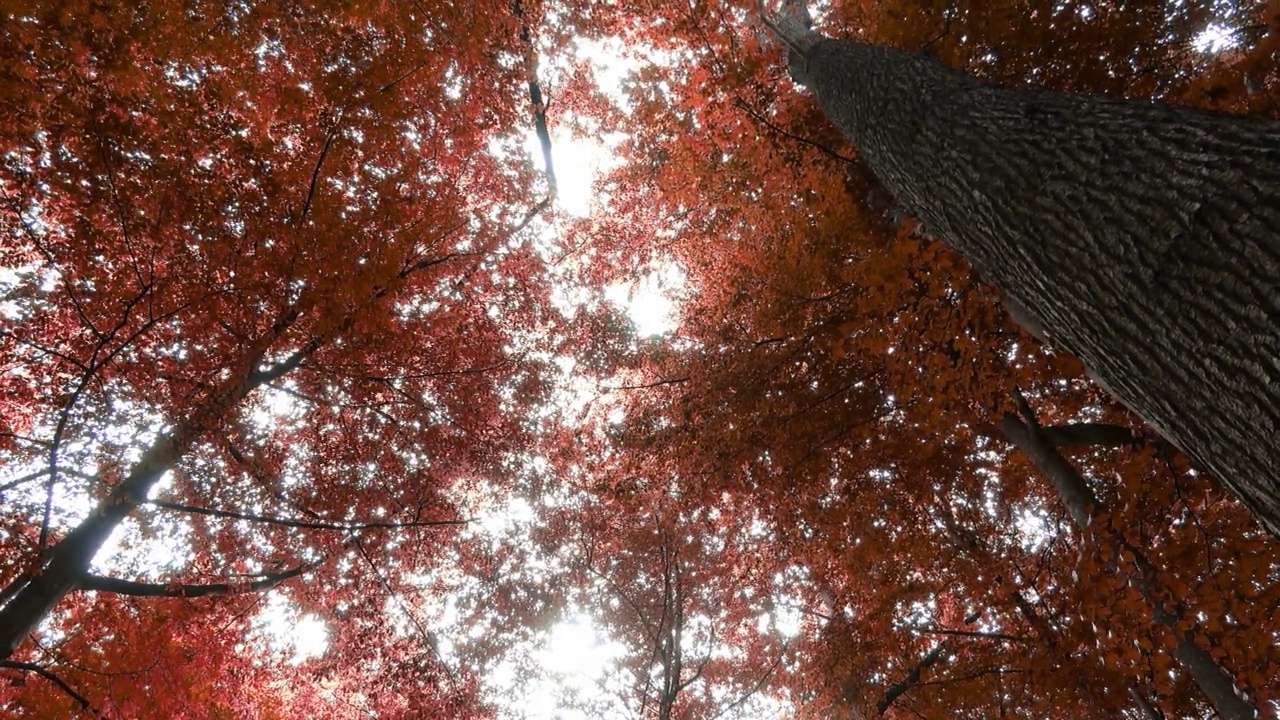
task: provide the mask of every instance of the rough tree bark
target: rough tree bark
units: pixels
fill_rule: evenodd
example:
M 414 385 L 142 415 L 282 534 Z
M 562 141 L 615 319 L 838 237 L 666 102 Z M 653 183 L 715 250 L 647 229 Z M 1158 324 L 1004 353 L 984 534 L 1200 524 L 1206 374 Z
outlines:
M 964 256 L 1056 339 L 1077 354 L 1104 387 L 1238 495 L 1270 531 L 1280 534 L 1280 123 L 1207 113 L 1186 108 L 1029 88 L 1001 88 L 946 67 L 923 55 L 823 36 L 809 30 L 806 8 L 791 0 L 781 14 L 765 20 L 789 47 L 793 78 L 812 89 L 827 115 L 859 149 L 860 156 L 902 205 Z

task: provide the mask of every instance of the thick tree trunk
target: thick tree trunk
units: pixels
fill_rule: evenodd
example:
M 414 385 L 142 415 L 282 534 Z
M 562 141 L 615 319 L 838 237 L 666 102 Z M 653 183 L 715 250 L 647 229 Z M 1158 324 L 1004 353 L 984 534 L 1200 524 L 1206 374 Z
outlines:
M 859 149 L 862 159 L 905 207 L 958 250 L 1056 339 L 1078 354 L 1103 386 L 1237 493 L 1271 531 L 1280 534 L 1280 124 L 1149 103 L 989 85 L 918 54 L 796 32 L 792 73 L 814 90 L 827 115 Z

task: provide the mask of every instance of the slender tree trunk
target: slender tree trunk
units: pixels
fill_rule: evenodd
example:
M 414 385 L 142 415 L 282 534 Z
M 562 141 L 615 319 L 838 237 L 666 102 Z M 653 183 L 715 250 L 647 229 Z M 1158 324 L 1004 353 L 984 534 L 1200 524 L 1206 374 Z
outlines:
M 87 575 L 94 557 L 121 522 L 146 499 L 148 492 L 186 453 L 197 438 L 248 395 L 263 380 L 254 372 L 267 344 L 263 342 L 245 361 L 241 371 L 201 404 L 188 419 L 157 439 L 134 466 L 127 477 L 108 494 L 84 520 L 48 551 L 47 558 L 39 573 L 31 575 L 18 585 L 9 602 L 0 607 L 0 660 L 8 660 L 30 632 L 34 631 L 61 599 L 74 590 Z
M 1055 338 L 1077 354 L 1103 386 L 1237 493 L 1271 531 L 1280 535 L 1280 123 L 1205 113 L 1191 109 L 1028 88 L 997 88 L 918 54 L 824 37 L 807 30 L 793 10 L 773 27 L 792 47 L 792 75 L 812 88 L 828 116 L 858 148 L 861 157 L 903 206 L 951 244 Z

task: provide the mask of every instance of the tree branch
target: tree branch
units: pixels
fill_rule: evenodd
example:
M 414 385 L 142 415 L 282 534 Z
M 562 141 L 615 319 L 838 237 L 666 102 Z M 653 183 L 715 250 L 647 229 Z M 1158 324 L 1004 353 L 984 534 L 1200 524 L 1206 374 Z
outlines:
M 734 710 L 743 704 L 751 697 L 760 691 L 768 681 L 771 676 L 781 665 L 787 650 L 787 644 L 783 644 L 778 656 L 774 661 L 756 681 L 756 682 L 739 697 L 731 703 L 725 706 L 712 716 L 711 720 L 717 720 L 722 716 Z
M 917 663 L 903 680 L 888 687 L 877 704 L 876 708 L 878 714 L 883 715 L 895 701 L 915 685 L 920 683 L 923 671 L 935 664 L 940 657 L 944 649 L 944 644 L 940 644 Z
M 80 582 L 79 589 L 83 590 L 144 597 L 211 597 L 255 593 L 270 589 L 289 579 L 299 576 L 314 567 L 314 563 L 301 565 L 284 572 L 267 574 L 261 580 L 245 583 L 182 584 L 146 583 L 96 575 L 89 575 Z
M 368 564 L 375 577 L 416 628 L 421 636 L 423 641 L 434 654 L 438 662 L 451 682 L 456 682 L 456 677 L 446 660 L 440 649 L 438 639 L 417 617 L 383 575 L 358 538 L 353 542 L 359 553 Z
M 37 674 L 56 685 L 67 695 L 79 704 L 82 710 L 86 710 L 97 717 L 103 717 L 102 713 L 97 710 L 84 696 L 75 691 L 72 687 L 53 672 L 42 666 L 33 663 L 10 661 L 0 661 L 0 667 L 30 672 Z
M 857 158 L 846 156 L 823 144 L 800 135 L 791 132 L 777 125 L 768 119 L 740 98 L 736 98 L 735 104 L 746 112 L 754 119 L 776 133 L 793 140 L 810 146 L 835 159 L 848 163 L 858 163 Z
M 473 519 L 428 520 L 424 521 L 338 523 L 307 521 L 242 512 L 210 508 L 158 500 L 149 500 L 145 503 L 160 508 L 182 512 L 255 522 L 306 529 L 352 532 L 373 529 L 392 529 L 422 527 L 456 526 L 469 524 Z
M 970 631 L 942 628 L 933 628 L 918 631 L 924 634 L 955 636 L 975 638 L 1004 640 L 1014 642 L 1027 642 L 1028 638 L 1003 633 L 993 632 Z
M 1041 428 L 1041 434 L 1044 439 L 1055 447 L 1082 446 L 1115 447 L 1132 446 L 1139 440 L 1129 428 L 1113 424 L 1084 422 L 1064 425 L 1046 426 Z
M 603 386 L 605 390 L 612 391 L 631 390 L 650 389 L 673 384 L 679 384 L 690 380 L 689 376 L 674 378 L 664 379 L 648 383 L 630 385 L 610 386 Z
M 323 164 L 330 150 L 341 125 L 341 117 L 327 133 L 327 135 L 311 177 L 306 198 L 300 214 L 300 220 L 305 221 L 312 205 L 319 181 Z
M 23 475 L 0 486 L 0 494 L 26 483 L 40 478 L 52 472 L 52 468 L 44 468 L 44 469 Z
M 548 106 L 538 79 L 538 56 L 525 15 L 523 6 L 520 0 L 515 0 L 512 9 L 520 24 L 519 38 L 526 46 L 526 76 L 531 104 L 534 116 L 535 132 L 539 141 L 545 168 L 545 174 L 549 189 L 548 202 L 557 195 L 557 184 L 552 155 L 552 147 L 546 115 Z

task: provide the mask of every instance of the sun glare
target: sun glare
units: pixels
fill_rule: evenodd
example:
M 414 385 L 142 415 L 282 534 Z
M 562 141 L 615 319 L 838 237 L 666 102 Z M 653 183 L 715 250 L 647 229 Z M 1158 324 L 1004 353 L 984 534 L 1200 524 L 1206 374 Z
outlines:
M 678 265 L 669 263 L 644 276 L 638 281 L 630 283 L 617 283 L 606 289 L 605 295 L 608 300 L 626 311 L 640 336 L 649 337 L 670 334 L 677 326 L 678 302 L 685 288 L 685 275 Z
M 1192 42 L 1193 47 L 1199 52 L 1206 54 L 1213 54 L 1232 49 L 1240 44 L 1240 40 L 1235 30 L 1226 26 L 1218 24 L 1210 24 L 1207 28 L 1199 33 Z
M 539 655 L 539 660 L 543 668 L 554 674 L 567 677 L 574 677 L 593 682 L 602 676 L 608 664 L 619 653 L 619 648 L 613 643 L 607 641 L 594 625 L 590 617 L 580 614 L 553 627 L 549 633 L 545 649 Z
M 328 629 L 324 622 L 315 616 L 300 614 L 297 607 L 281 594 L 272 594 L 254 620 L 254 624 L 269 649 L 281 656 L 287 656 L 290 664 L 297 664 L 324 654 L 328 647 Z

